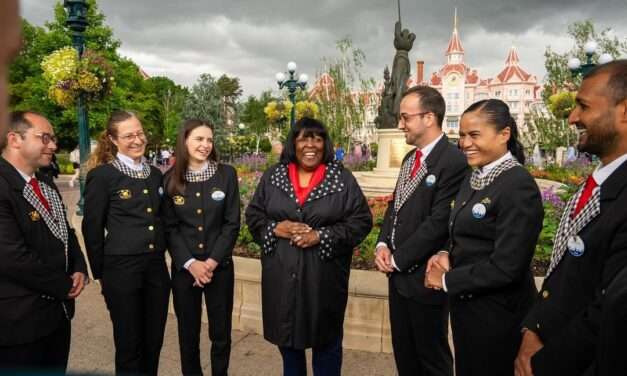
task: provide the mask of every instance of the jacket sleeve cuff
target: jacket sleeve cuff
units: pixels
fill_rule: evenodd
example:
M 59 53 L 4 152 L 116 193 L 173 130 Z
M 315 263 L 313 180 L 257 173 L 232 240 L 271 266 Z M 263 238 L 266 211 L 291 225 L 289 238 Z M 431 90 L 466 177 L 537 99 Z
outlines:
M 278 239 L 274 234 L 274 230 L 278 223 L 274 221 L 270 221 L 263 236 L 263 242 L 262 247 L 264 255 L 269 255 L 273 253 Z
M 333 258 L 333 242 L 330 230 L 325 227 L 321 227 L 318 231 L 320 238 L 319 250 L 319 254 L 320 258 L 324 261 Z

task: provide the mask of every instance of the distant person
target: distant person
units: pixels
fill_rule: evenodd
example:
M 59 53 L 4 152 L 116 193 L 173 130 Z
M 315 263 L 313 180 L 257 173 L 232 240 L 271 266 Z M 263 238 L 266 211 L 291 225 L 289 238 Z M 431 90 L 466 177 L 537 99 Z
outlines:
M 148 375 L 157 375 L 168 310 L 170 290 L 170 279 L 165 259 L 166 244 L 161 209 L 162 198 L 164 193 L 162 174 L 158 168 L 148 164 L 144 157 L 147 140 L 142 124 L 134 113 L 126 111 L 116 111 L 110 115 L 97 147 L 90 160 L 91 169 L 86 178 L 84 212 L 82 227 L 87 253 L 94 278 L 101 281 L 103 295 L 112 321 L 115 346 L 115 374 Z
M 11 115 L 9 128 L 2 140 L 2 156 L 0 160 L 0 275 L 0 373 L 17 374 L 21 371 L 45 374 L 62 374 L 66 371 L 71 339 L 71 320 L 74 314 L 75 300 L 81 293 L 87 281 L 86 264 L 74 231 L 69 225 L 65 208 L 60 194 L 52 179 L 36 170 L 49 164 L 57 147 L 53 128 L 46 118 L 33 112 L 16 112 Z M 5 19 L 6 1 L 0 4 L 0 20 Z M 0 32 L 0 39 L 5 36 Z
M 56 154 L 52 154 L 52 157 L 50 162 L 48 165 L 40 167 L 39 172 L 44 175 L 46 175 L 49 179 L 53 180 L 58 177 L 58 176 L 60 172 L 60 168 L 58 164 Z
M 78 144 L 72 151 L 69 156 L 69 159 L 72 164 L 74 171 L 74 173 L 71 179 L 68 184 L 70 187 L 74 187 L 75 184 L 80 175 L 80 150 Z
M 171 153 L 169 149 L 165 148 L 161 150 L 161 162 L 163 166 L 169 166 L 169 160 L 171 156 Z
M 341 162 L 344 160 L 345 152 L 344 148 L 339 144 L 337 144 L 335 150 L 335 161 Z

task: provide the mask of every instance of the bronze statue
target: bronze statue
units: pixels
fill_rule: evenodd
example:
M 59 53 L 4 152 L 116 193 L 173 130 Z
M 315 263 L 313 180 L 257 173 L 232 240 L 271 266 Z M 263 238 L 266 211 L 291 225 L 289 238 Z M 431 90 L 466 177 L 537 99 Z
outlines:
M 400 101 L 403 93 L 407 88 L 407 81 L 410 76 L 410 63 L 408 54 L 412 47 L 416 36 L 407 29 L 402 29 L 400 20 L 395 23 L 395 30 L 394 45 L 397 51 L 394 60 L 391 79 L 387 67 L 384 72 L 385 85 L 380 108 L 375 122 L 378 128 L 387 129 L 392 128 L 396 128 L 399 114 Z

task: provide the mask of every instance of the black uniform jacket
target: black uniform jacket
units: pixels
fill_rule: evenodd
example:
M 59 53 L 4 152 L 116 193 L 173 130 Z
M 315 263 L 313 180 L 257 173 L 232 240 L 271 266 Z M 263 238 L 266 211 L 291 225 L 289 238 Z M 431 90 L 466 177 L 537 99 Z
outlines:
M 584 253 L 578 257 L 572 255 L 567 251 L 556 268 L 545 280 L 533 307 L 524 321 L 523 325 L 538 334 L 544 343 L 544 347 L 532 358 L 533 375 L 580 375 L 592 364 L 595 354 L 595 347 L 598 337 L 601 313 L 600 308 L 605 296 L 606 287 L 614 277 L 627 263 L 627 163 L 623 163 L 618 169 L 613 172 L 601 186 L 600 199 L 600 213 L 578 233 L 586 247 Z
M 627 358 L 625 355 L 625 348 L 621 345 L 627 336 L 627 268 L 623 268 L 617 275 L 607 288 L 603 299 L 601 320 L 599 336 L 596 354 L 596 376 L 604 376 L 627 375 Z
M 210 257 L 222 265 L 227 265 L 232 262 L 232 251 L 238 236 L 240 225 L 240 201 L 237 176 L 235 169 L 229 165 L 218 164 L 217 171 L 209 180 L 202 182 L 187 182 L 184 194 L 166 195 L 164 206 L 164 221 L 167 233 L 168 247 L 176 267 L 181 270 L 186 262 L 193 257 L 204 260 Z M 166 186 L 171 173 L 167 173 L 165 178 Z
M 324 179 L 311 193 L 302 208 L 296 201 L 286 165 L 280 164 L 273 166 L 265 172 L 246 211 L 246 220 L 255 241 L 263 247 L 262 264 L 262 300 L 264 335 L 267 340 L 277 345 L 301 349 L 328 344 L 337 339 L 341 332 L 347 300 L 350 266 L 353 250 L 366 236 L 372 228 L 372 217 L 366 199 L 352 174 L 338 163 L 331 163 L 327 167 Z M 304 250 L 291 245 L 289 239 L 276 238 L 272 231 L 275 225 L 284 220 L 302 222 L 321 232 L 321 244 Z
M 447 224 L 450 213 L 451 203 L 458 191 L 462 181 L 469 171 L 465 156 L 444 136 L 434 147 L 425 160 L 427 167 L 427 173 L 419 185 L 399 210 L 395 235 L 395 250 L 391 240 L 392 227 L 394 223 L 394 200 L 389 203 L 379 237 L 379 242 L 385 242 L 392 251 L 395 263 L 401 271 L 393 273 L 394 284 L 401 294 L 427 304 L 435 304 L 443 302 L 446 298 L 445 294 L 424 287 L 425 269 L 426 263 L 432 255 L 443 248 L 448 237 Z M 427 183 L 427 177 L 435 176 L 435 183 Z M 406 155 L 405 160 L 415 152 L 413 150 Z
M 162 174 L 159 169 L 151 166 L 151 172 L 149 177 L 145 179 L 137 179 L 124 174 L 111 164 L 103 164 L 89 171 L 86 180 L 84 203 L 84 215 L 82 227 L 87 252 L 92 272 L 95 279 L 100 279 L 102 274 L 104 255 L 133 255 L 154 252 L 165 252 L 165 235 L 161 219 L 161 205 L 163 192 L 162 181 Z
M 540 192 L 533 178 L 523 166 L 517 166 L 503 172 L 488 186 L 478 191 L 472 189 L 469 182 L 470 176 L 463 182 L 453 205 L 449 226 L 450 230 L 450 240 L 449 249 L 452 268 L 446 275 L 445 280 L 449 297 L 471 300 L 489 295 L 510 311 L 524 314 L 530 306 L 537 291 L 530 266 L 538 237 L 542 228 L 544 214 Z
M 0 157 L 0 346 L 8 346 L 32 342 L 53 332 L 66 317 L 72 318 L 74 311 L 74 300 L 66 300 L 72 285 L 70 275 L 76 272 L 86 273 L 86 265 L 73 229 L 68 226 L 68 271 L 66 272 L 65 246 L 48 228 L 40 213 L 23 197 L 22 192 L 26 183 L 17 170 L 4 159 Z M 43 175 L 37 174 L 37 179 L 53 188 L 57 189 L 53 182 Z M 67 223 L 66 213 L 63 218 Z

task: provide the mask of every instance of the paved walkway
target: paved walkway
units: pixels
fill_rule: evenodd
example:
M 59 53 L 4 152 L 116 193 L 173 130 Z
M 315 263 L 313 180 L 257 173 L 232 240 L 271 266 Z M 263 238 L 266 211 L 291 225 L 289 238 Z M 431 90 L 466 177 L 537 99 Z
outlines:
M 76 315 L 73 321 L 72 344 L 69 362 L 69 373 L 112 374 L 114 370 L 114 350 L 111 323 L 97 283 L 91 283 L 78 299 Z M 275 347 L 258 335 L 233 330 L 232 337 L 233 342 L 231 358 L 230 375 L 243 376 L 281 375 L 281 358 Z M 343 376 L 388 376 L 396 375 L 393 357 L 389 354 L 371 353 L 359 351 L 344 350 Z M 165 335 L 165 340 L 161 355 L 159 375 L 180 375 L 180 357 L 175 315 L 169 315 Z M 78 189 L 68 187 L 66 177 L 62 176 L 57 182 L 70 213 L 74 213 L 78 195 Z M 210 374 L 209 353 L 209 344 L 207 332 L 207 325 L 203 323 L 201 338 L 201 357 L 204 374 Z

